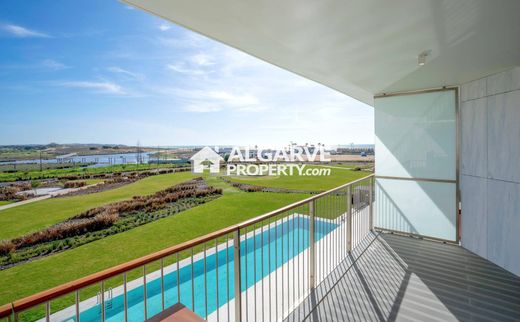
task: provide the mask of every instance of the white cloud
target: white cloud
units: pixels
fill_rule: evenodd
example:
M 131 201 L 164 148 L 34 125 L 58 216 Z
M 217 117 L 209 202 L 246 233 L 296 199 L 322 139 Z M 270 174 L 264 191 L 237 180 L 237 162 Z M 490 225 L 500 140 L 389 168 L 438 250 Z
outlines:
M 201 69 L 197 68 L 194 68 L 186 67 L 185 64 L 168 64 L 167 67 L 169 69 L 179 73 L 195 76 L 200 76 L 205 75 L 211 72 L 212 71 L 205 71 Z
M 223 110 L 224 108 L 223 106 L 216 104 L 200 102 L 201 103 L 191 104 L 185 105 L 183 109 L 188 112 L 199 113 L 205 113 L 218 112 Z
M 209 55 L 200 53 L 188 57 L 180 62 L 173 64 L 167 64 L 167 68 L 176 72 L 193 76 L 205 76 L 214 72 L 213 67 L 216 63 L 213 57 Z
M 190 59 L 192 61 L 196 64 L 202 66 L 208 66 L 216 64 L 212 57 L 206 54 L 195 54 L 197 55 L 193 55 Z
M 111 82 L 101 81 L 103 82 L 83 81 L 67 81 L 63 82 L 56 83 L 60 86 L 72 88 L 92 89 L 101 92 L 105 93 L 120 94 L 125 94 L 123 88 L 117 84 Z
M 107 70 L 111 72 L 125 75 L 135 79 L 141 80 L 145 78 L 144 75 L 137 73 L 132 72 L 128 70 L 115 66 L 111 66 L 113 67 L 108 67 Z
M 42 61 L 41 65 L 46 68 L 54 70 L 59 70 L 69 68 L 69 67 L 64 64 L 61 63 L 51 59 L 46 59 Z
M 5 24 L 0 27 L 3 30 L 7 32 L 16 37 L 26 38 L 31 37 L 43 38 L 47 38 L 51 37 L 48 34 L 41 32 L 29 29 L 21 26 L 9 24 Z
M 52 59 L 45 59 L 40 61 L 23 64 L 24 63 L 14 63 L 4 64 L 0 65 L 0 69 L 24 70 L 34 70 L 38 71 L 47 70 L 60 70 L 69 68 L 71 67 Z
M 158 26 L 158 28 L 162 31 L 166 31 L 171 29 L 172 28 L 171 25 L 164 23 Z
M 170 94 L 173 98 L 181 99 L 186 103 L 182 106 L 184 111 L 191 112 L 202 113 L 215 112 L 229 110 L 244 112 L 257 112 L 262 111 L 268 108 L 267 106 L 261 105 L 259 99 L 254 95 L 247 93 L 235 93 L 223 90 L 212 90 L 206 91 L 195 89 L 162 88 L 156 90 L 163 94 Z
M 258 99 L 255 96 L 247 94 L 243 95 L 236 95 L 228 92 L 222 91 L 212 91 L 208 93 L 208 97 L 211 99 L 219 100 L 224 102 L 232 106 L 239 107 L 248 107 L 252 105 L 258 105 L 259 103 Z
M 196 48 L 202 48 L 207 49 L 208 45 L 213 45 L 212 41 L 205 37 L 197 33 L 193 32 L 188 32 L 184 31 L 179 35 L 174 36 L 176 37 L 168 37 L 160 36 L 155 39 L 155 41 L 158 45 L 175 49 L 187 49 L 192 50 Z M 163 50 L 165 48 L 160 48 Z

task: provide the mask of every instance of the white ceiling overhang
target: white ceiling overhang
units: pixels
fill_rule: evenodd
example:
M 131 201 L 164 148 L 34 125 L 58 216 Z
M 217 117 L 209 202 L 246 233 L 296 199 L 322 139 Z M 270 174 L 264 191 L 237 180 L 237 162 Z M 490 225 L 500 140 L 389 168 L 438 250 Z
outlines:
M 238 49 L 268 62 L 337 90 L 373 106 L 373 96 L 382 93 L 414 90 L 461 84 L 520 64 L 520 0 L 341 0 L 334 1 L 310 0 L 123 0 L 127 3 Z M 425 50 L 432 50 L 424 66 L 418 66 L 418 55 Z

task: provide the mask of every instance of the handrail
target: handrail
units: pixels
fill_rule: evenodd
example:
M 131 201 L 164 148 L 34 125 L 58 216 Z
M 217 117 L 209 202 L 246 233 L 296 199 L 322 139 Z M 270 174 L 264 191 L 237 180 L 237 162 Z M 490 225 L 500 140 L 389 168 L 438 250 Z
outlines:
M 15 312 L 19 312 L 70 293 L 90 285 L 113 277 L 158 260 L 223 236 L 278 215 L 290 210 L 306 204 L 322 197 L 375 176 L 372 174 L 356 180 L 355 180 L 337 187 L 267 213 L 245 221 L 193 239 L 159 251 L 106 269 L 101 271 L 49 289 L 15 301 L 0 307 L 0 318 L 4 318 Z
M 9 316 L 13 310 L 12 303 L 10 303 L 0 306 L 0 318 L 3 318 Z

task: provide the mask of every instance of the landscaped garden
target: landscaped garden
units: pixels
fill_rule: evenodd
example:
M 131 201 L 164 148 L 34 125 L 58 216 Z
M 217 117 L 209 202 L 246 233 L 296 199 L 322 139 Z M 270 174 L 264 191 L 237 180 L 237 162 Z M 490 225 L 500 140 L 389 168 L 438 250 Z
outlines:
M 11 239 L 28 233 L 33 232 L 71 217 L 91 208 L 114 202 L 132 198 L 133 196 L 146 195 L 165 189 L 170 186 L 190 179 L 194 177 L 190 172 L 181 172 L 162 175 L 153 176 L 145 178 L 128 185 L 115 189 L 92 194 L 62 198 L 53 198 L 4 210 L 0 212 L 0 240 Z
M 196 178 L 188 181 L 181 183 L 147 196 L 136 196 L 130 200 L 122 201 L 90 209 L 73 217 L 38 231 L 10 240 L 0 241 L 0 269 L 4 269 L 31 259 L 50 255 L 54 253 L 77 247 L 90 242 L 112 235 L 123 232 L 144 224 L 170 216 L 214 199 L 222 194 L 222 189 L 208 186 L 202 178 Z

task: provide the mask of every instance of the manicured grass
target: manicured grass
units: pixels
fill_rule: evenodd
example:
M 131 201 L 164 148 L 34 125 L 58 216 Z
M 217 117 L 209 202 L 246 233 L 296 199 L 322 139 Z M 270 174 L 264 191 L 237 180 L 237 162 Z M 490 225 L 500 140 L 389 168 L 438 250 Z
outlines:
M 328 190 L 349 182 L 369 175 L 369 172 L 357 171 L 353 171 L 337 167 L 330 167 L 331 173 L 329 176 L 300 176 L 295 174 L 291 176 L 270 176 L 248 177 L 242 176 L 234 177 L 230 177 L 231 180 L 237 182 L 266 187 L 305 190 Z M 329 168 L 326 166 L 321 166 L 317 167 L 313 166 L 308 166 L 305 168 L 311 168 L 324 169 Z
M 130 171 L 139 171 L 143 170 L 156 169 L 158 165 L 150 164 L 128 164 L 126 165 L 115 165 L 103 167 L 95 167 L 89 168 L 81 167 L 77 167 L 62 169 L 54 169 L 39 171 L 18 172 L 12 173 L 6 173 L 0 172 L 0 182 L 27 180 L 53 178 L 74 175 L 88 175 L 92 174 L 115 173 Z M 186 166 L 188 164 L 161 164 L 159 168 L 166 168 Z
M 35 171 L 40 172 L 40 165 L 37 160 L 34 160 L 34 163 L 20 164 L 12 165 L 14 164 L 4 164 L 0 165 L 0 172 L 17 172 L 19 173 Z M 62 169 L 81 168 L 90 165 L 89 163 L 63 164 L 57 163 L 42 163 L 41 168 L 43 170 Z
M 24 205 L 0 211 L 0 240 L 14 238 L 43 228 L 78 214 L 91 208 L 106 204 L 131 198 L 133 196 L 150 194 L 194 177 L 191 172 L 180 172 L 176 173 L 147 177 L 136 182 L 119 188 L 98 193 L 60 198 L 53 198 Z
M 109 237 L 82 246 L 71 250 L 18 266 L 0 272 L 0 305 L 14 300 L 81 277 L 101 270 L 191 239 L 234 224 L 308 197 L 306 194 L 265 193 L 247 193 L 230 190 L 221 197 L 216 200 L 167 218 Z M 54 307 L 66 306 L 68 302 L 61 304 L 53 302 Z M 84 296 L 95 296 L 95 290 L 89 292 Z
M 6 205 L 14 202 L 12 201 L 0 201 L 0 206 L 5 205 Z

